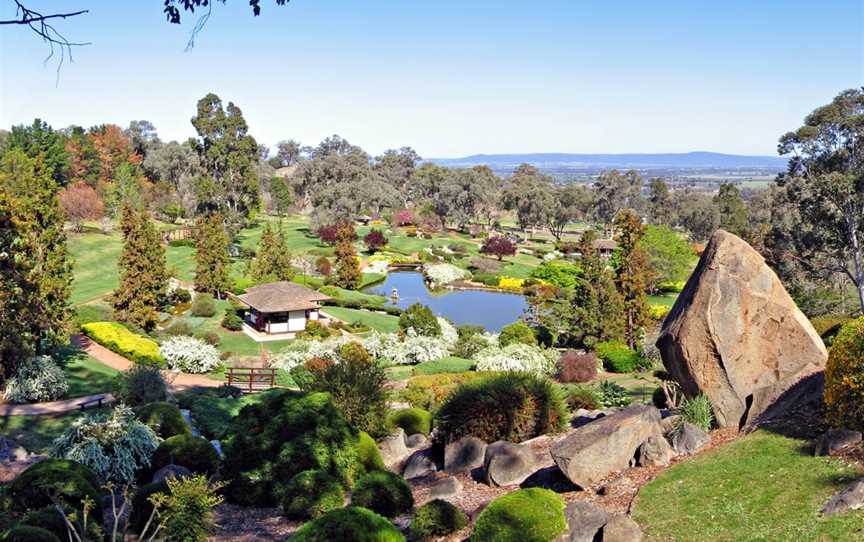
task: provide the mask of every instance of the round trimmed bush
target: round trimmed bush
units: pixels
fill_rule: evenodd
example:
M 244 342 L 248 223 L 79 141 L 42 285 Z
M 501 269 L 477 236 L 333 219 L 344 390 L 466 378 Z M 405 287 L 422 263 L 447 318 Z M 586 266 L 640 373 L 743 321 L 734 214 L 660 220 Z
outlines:
M 556 432 L 562 430 L 567 420 L 567 411 L 558 387 L 546 378 L 524 373 L 505 373 L 462 384 L 443 402 L 436 415 L 436 443 L 445 445 L 468 435 L 474 436 L 486 442 L 501 440 L 518 443 L 543 434 Z
M 518 491 L 499 497 L 483 510 L 477 520 L 471 538 L 472 542 L 550 542 L 563 533 L 566 527 L 563 498 L 552 491 L 542 488 L 519 489 Z
M 386 470 L 379 448 L 373 438 L 367 432 L 360 431 L 358 436 L 357 453 L 357 459 L 364 472 L 366 473 L 378 470 Z
M 368 474 L 357 483 L 352 495 L 352 504 L 367 508 L 386 517 L 394 517 L 410 510 L 413 506 L 413 497 L 410 486 L 400 475 L 387 471 L 375 471 Z
M 21 525 L 10 530 L 3 539 L 4 542 L 62 542 L 59 538 L 49 530 L 43 528 L 26 525 Z
M 558 378 L 561 382 L 570 383 L 584 383 L 589 382 L 595 378 L 597 374 L 597 358 L 595 354 L 591 353 L 580 353 L 571 350 L 562 354 L 558 362 Z
M 417 509 L 410 525 L 411 538 L 417 540 L 425 540 L 433 537 L 444 536 L 460 530 L 467 525 L 467 517 L 461 510 L 449 502 L 439 499 L 435 499 Z
M 499 335 L 499 345 L 503 348 L 511 344 L 520 343 L 535 347 L 537 343 L 536 337 L 532 329 L 524 322 L 520 320 L 503 327 Z
M 340 508 L 344 505 L 345 491 L 339 480 L 322 470 L 308 470 L 300 473 L 292 478 L 284 487 L 281 505 L 284 515 L 292 519 L 314 519 L 332 510 Z
M 243 319 L 239 316 L 235 310 L 230 309 L 226 311 L 226 312 L 221 322 L 222 327 L 228 330 L 233 331 L 239 331 L 242 329 Z
M 386 519 L 371 511 L 361 507 L 352 506 L 347 508 L 334 510 L 313 521 L 306 524 L 291 538 L 292 542 L 329 542 L 337 540 L 343 542 L 405 542 L 405 538 L 394 525 Z
M 831 347 L 825 371 L 825 386 L 824 399 L 827 419 L 830 424 L 860 431 L 864 429 L 864 316 L 844 325 L 835 338 Z
M 390 423 L 403 429 L 407 435 L 411 435 L 421 433 L 427 436 L 431 430 L 432 415 L 429 411 L 419 408 L 405 408 L 393 412 L 389 417 Z
M 626 373 L 636 370 L 640 361 L 640 357 L 638 353 L 623 343 L 614 341 L 596 343 L 595 350 L 597 355 L 602 361 L 605 367 L 610 371 L 616 373 Z
M 199 293 L 194 298 L 191 309 L 192 315 L 198 317 L 211 317 L 215 315 L 216 311 L 216 306 L 215 301 L 212 295 L 205 293 Z
M 167 385 L 158 368 L 139 364 L 116 376 L 112 383 L 112 393 L 118 401 L 133 407 L 150 403 L 164 401 L 168 397 Z
M 191 430 L 185 421 L 179 409 L 176 405 L 163 401 L 158 401 L 143 406 L 137 410 L 137 415 L 139 419 L 153 429 L 160 438 L 166 439 L 177 435 L 186 434 L 191 434 Z
M 31 465 L 17 477 L 8 487 L 9 493 L 16 509 L 20 511 L 43 508 L 53 504 L 49 495 L 56 495 L 69 505 L 76 509 L 82 509 L 84 499 L 88 497 L 97 503 L 101 502 L 101 483 L 94 471 L 84 465 L 71 460 L 57 459 L 48 459 Z M 93 512 L 94 516 L 102 517 L 98 506 Z
M 411 304 L 400 316 L 399 321 L 399 327 L 401 331 L 407 333 L 409 329 L 413 329 L 417 335 L 440 337 L 442 334 L 441 326 L 434 314 L 429 307 L 419 303 Z
M 153 455 L 151 462 L 151 470 L 154 472 L 167 465 L 173 464 L 183 466 L 196 473 L 211 475 L 217 471 L 219 463 L 219 457 L 213 445 L 203 437 L 193 436 L 189 433 L 172 436 L 161 443 Z

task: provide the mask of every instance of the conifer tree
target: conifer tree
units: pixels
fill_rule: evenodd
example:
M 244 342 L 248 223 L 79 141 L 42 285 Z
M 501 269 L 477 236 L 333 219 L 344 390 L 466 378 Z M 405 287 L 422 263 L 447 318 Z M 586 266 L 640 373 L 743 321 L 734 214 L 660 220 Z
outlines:
M 0 381 L 13 375 L 19 362 L 35 354 L 46 351 L 67 339 L 70 312 L 69 299 L 71 288 L 72 268 L 67 256 L 65 234 L 63 230 L 64 218 L 59 204 L 57 183 L 52 177 L 52 169 L 43 164 L 39 158 L 30 158 L 20 149 L 6 150 L 0 162 Z
M 613 264 L 616 274 L 616 284 L 623 299 L 625 340 L 631 348 L 637 348 L 645 327 L 649 321 L 649 309 L 646 296 L 646 290 L 650 280 L 651 271 L 649 257 L 642 245 L 642 239 L 645 234 L 645 228 L 637 214 L 632 209 L 623 209 L 615 218 L 617 249 Z
M 284 281 L 292 280 L 294 274 L 291 264 L 291 255 L 288 249 L 284 233 L 280 230 L 278 235 L 273 232 L 269 224 L 265 224 L 258 247 L 253 274 L 254 278 L 258 280 L 270 279 Z
M 228 252 L 229 242 L 222 216 L 217 212 L 200 217 L 198 221 L 195 287 L 197 291 L 210 293 L 219 298 L 230 287 L 229 270 L 230 261 Z
M 361 273 L 356 251 L 353 245 L 353 231 L 350 227 L 340 227 L 337 237 L 338 239 L 336 247 L 336 285 L 343 288 L 350 289 L 355 289 L 360 286 L 361 278 Z
M 120 275 L 119 288 L 113 293 L 113 303 L 115 315 L 119 320 L 131 323 L 149 331 L 155 328 L 158 321 L 158 308 L 165 295 L 168 276 L 166 269 L 165 251 L 162 245 L 154 224 L 145 210 L 136 208 L 127 202 L 121 209 L 120 227 L 123 235 L 124 245 L 118 264 Z

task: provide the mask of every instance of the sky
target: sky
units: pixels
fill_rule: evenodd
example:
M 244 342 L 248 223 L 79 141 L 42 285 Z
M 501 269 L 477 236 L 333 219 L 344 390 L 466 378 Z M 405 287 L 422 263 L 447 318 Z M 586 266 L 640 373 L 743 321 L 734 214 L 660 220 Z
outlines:
M 30 122 L 38 116 L 56 127 L 110 123 L 126 126 L 133 118 L 153 121 L 162 140 L 183 140 L 195 134 L 190 122 L 199 99 L 211 91 L 240 107 L 257 141 L 270 146 L 289 137 L 313 145 L 334 132 L 374 154 L 407 145 L 426 158 L 458 157 L 479 153 L 559 152 L 604 153 L 709 151 L 774 156 L 779 135 L 800 126 L 805 115 L 844 89 L 864 85 L 864 0 L 646 1 L 324 0 L 292 0 L 282 8 L 273 0 L 261 0 L 262 14 L 254 18 L 246 0 L 217 1 L 192 50 L 184 50 L 197 15 L 185 14 L 181 26 L 165 22 L 161 0 L 27 0 L 28 7 L 42 11 L 89 9 L 89 14 L 56 23 L 68 39 L 93 42 L 74 49 L 74 63 L 63 65 L 57 81 L 56 62 L 43 63 L 47 46 L 23 27 L 0 25 L 0 128 Z M 0 20 L 14 17 L 14 2 L 0 0 Z

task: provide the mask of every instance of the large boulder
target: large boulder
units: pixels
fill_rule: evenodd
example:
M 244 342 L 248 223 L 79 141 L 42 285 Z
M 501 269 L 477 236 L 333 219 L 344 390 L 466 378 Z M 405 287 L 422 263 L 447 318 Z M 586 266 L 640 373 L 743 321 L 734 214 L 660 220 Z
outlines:
M 640 542 L 643 537 L 641 529 L 633 519 L 626 515 L 616 515 L 609 520 L 603 528 L 601 542 Z
M 816 331 L 788 294 L 777 276 L 754 249 L 738 237 L 719 229 L 706 248 L 696 268 L 666 319 L 657 342 L 666 369 L 674 376 L 689 397 L 704 393 L 711 401 L 718 424 L 724 427 L 749 425 L 783 396 L 785 392 L 807 377 L 824 370 L 827 357 L 825 346 Z M 801 401 L 814 399 L 799 395 L 794 400 Z M 812 393 L 820 393 L 816 386 Z
M 820 514 L 824 516 L 830 516 L 837 515 L 864 508 L 864 479 L 859 479 L 848 486 L 838 493 L 832 496 L 826 504 L 820 509 Z
M 498 441 L 487 446 L 484 458 L 484 470 L 487 483 L 494 486 L 503 486 L 518 485 L 525 481 L 536 470 L 534 454 L 529 447 L 504 441 Z
M 472 436 L 466 436 L 445 446 L 444 463 L 444 470 L 449 473 L 455 473 L 472 470 L 483 465 L 487 444 L 480 439 Z
M 578 486 L 585 488 L 600 480 L 610 473 L 630 466 L 638 448 L 650 437 L 661 432 L 660 421 L 660 412 L 652 406 L 644 405 L 633 405 L 578 428 L 552 446 L 551 454 L 554 461 L 569 480 Z
M 638 462 L 640 466 L 667 466 L 675 456 L 675 452 L 670 444 L 662 434 L 658 434 L 650 437 L 640 446 L 638 456 Z
M 415 452 L 409 457 L 403 471 L 403 478 L 410 479 L 426 476 L 437 471 L 436 464 L 432 456 L 431 450 L 427 449 Z
M 565 516 L 567 523 L 567 531 L 557 539 L 557 542 L 594 542 L 598 537 L 600 531 L 609 520 L 610 516 L 606 511 L 585 501 L 574 501 L 567 504 L 565 511 Z
M 406 446 L 405 433 L 402 428 L 397 428 L 394 432 L 381 440 L 379 444 L 379 448 L 384 464 L 389 468 L 398 465 L 406 458 L 411 455 L 412 451 Z

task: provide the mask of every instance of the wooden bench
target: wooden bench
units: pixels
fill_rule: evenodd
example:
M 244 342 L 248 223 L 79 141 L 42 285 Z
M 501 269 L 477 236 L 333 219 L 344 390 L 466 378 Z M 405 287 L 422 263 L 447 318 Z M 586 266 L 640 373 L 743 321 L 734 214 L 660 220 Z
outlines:
M 79 407 L 82 412 L 90 405 L 97 405 L 97 407 L 101 407 L 105 398 L 104 396 L 99 396 L 80 403 Z
M 276 368 L 234 367 L 227 369 L 227 385 L 239 388 L 245 393 L 251 393 L 268 390 L 275 387 L 276 372 Z

